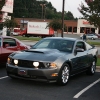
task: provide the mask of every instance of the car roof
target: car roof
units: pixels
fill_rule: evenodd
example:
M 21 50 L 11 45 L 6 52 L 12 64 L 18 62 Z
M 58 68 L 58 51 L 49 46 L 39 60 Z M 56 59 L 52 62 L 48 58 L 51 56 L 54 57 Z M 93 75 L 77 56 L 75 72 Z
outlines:
M 47 37 L 43 39 L 63 39 L 75 41 L 80 40 L 82 39 L 68 37 Z

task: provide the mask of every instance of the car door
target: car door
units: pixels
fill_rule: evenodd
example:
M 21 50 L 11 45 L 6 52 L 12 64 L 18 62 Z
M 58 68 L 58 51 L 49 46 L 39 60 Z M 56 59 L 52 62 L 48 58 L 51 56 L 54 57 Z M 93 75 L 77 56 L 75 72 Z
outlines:
M 7 60 L 7 58 L 9 55 L 10 54 L 13 52 L 18 51 L 18 49 L 17 44 L 15 39 L 11 38 L 3 38 L 2 43 L 1 56 L 2 59 L 1 60 L 2 62 L 6 62 Z
M 86 44 L 82 41 L 78 41 L 80 42 L 77 42 L 74 49 L 78 48 L 77 47 L 85 50 L 82 52 L 78 52 L 75 54 L 74 52 L 74 58 L 72 59 L 74 72 L 76 70 L 80 70 L 85 68 L 86 67 L 87 67 L 88 58 L 87 51 L 85 45 Z M 74 51 L 75 53 L 75 50 Z

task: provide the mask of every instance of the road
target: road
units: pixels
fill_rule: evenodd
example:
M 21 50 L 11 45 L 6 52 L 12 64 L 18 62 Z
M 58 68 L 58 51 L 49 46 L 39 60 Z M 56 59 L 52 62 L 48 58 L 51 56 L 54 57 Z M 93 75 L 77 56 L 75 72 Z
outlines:
M 46 83 L 31 81 L 28 80 L 12 79 L 9 77 L 7 77 L 5 65 L 4 67 L 3 65 L 1 69 L 0 67 L 0 100 L 77 100 L 100 100 L 100 72 L 96 72 L 94 76 L 89 76 L 84 73 L 71 77 L 67 85 L 65 86 L 58 86 L 57 84 L 53 83 Z
M 77 100 L 100 100 L 100 70 L 97 70 L 95 74 L 96 75 L 90 76 L 86 75 L 86 73 L 82 73 L 75 76 L 71 77 L 67 85 L 65 86 L 58 86 L 57 84 L 53 83 L 47 83 L 31 81 L 28 80 L 12 79 L 11 78 L 7 76 L 6 70 L 6 66 L 1 66 L 0 64 L 0 100 Z M 23 43 L 28 44 L 26 45 L 31 45 L 37 42 L 28 42 L 24 41 Z

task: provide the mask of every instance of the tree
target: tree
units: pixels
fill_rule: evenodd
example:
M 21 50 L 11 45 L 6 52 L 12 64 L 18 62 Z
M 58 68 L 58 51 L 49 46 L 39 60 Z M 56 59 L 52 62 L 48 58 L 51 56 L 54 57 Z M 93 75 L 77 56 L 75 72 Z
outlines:
M 47 27 L 51 27 L 54 31 L 57 31 L 57 37 L 58 35 L 58 30 L 62 30 L 62 24 L 61 20 L 55 19 L 53 19 L 48 25 Z M 64 28 L 66 31 L 66 25 L 64 23 Z
M 84 18 L 90 22 L 90 24 L 92 24 L 96 27 L 100 28 L 100 0 L 85 0 L 85 1 L 87 5 L 86 7 L 85 4 L 82 3 L 79 9 L 80 13 L 82 14 Z
M 0 12 L 5 3 L 5 0 L 0 0 Z
M 64 15 L 64 19 L 67 20 L 74 20 L 75 19 L 73 15 L 70 11 L 66 12 L 65 10 Z
M 47 2 L 47 0 L 14 0 L 14 3 L 13 12 L 11 15 L 9 12 L 9 16 L 11 16 L 15 18 L 22 18 L 22 16 L 25 16 L 27 18 L 37 18 L 41 19 L 42 13 L 44 17 L 46 19 L 54 19 L 52 18 L 61 19 L 62 17 L 62 12 L 57 12 L 56 8 L 54 8 L 51 2 Z M 68 19 L 64 18 L 66 20 L 70 19 L 71 21 L 73 19 L 72 15 L 69 13 L 67 18 Z M 39 6 L 42 4 L 43 5 L 44 3 L 44 6 Z M 71 18 L 68 18 L 69 17 Z
M 1 10 L 5 3 L 5 0 L 0 0 L 0 15 L 2 15 L 2 14 Z M 0 21 L 2 18 L 2 16 L 0 16 Z
M 10 20 L 7 16 L 7 18 L 5 18 L 5 20 L 3 24 L 5 26 L 10 29 L 12 29 L 17 26 L 19 25 L 17 23 L 14 19 Z

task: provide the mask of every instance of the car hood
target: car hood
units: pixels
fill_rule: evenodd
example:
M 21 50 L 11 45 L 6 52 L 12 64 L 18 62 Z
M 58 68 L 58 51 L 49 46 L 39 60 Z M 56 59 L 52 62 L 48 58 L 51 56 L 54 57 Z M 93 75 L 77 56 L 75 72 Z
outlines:
M 14 53 L 16 54 L 9 55 L 11 56 L 15 59 L 27 60 L 34 61 L 54 61 L 59 57 L 63 57 L 65 54 L 65 52 L 62 52 L 58 50 L 54 49 L 30 49 L 25 51 Z

